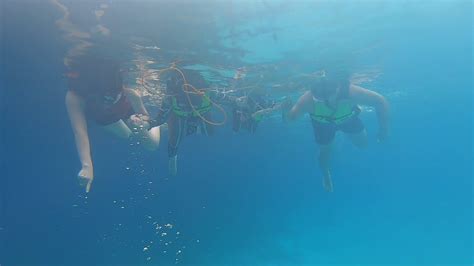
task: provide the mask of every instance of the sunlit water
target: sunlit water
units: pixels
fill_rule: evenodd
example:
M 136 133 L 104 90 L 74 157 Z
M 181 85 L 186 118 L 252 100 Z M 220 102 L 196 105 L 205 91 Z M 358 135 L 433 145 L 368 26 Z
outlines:
M 472 1 L 87 1 L 6 1 L 0 3 L 1 27 L 1 160 L 0 265 L 377 265 L 469 265 L 473 264 L 472 177 Z M 371 145 L 364 151 L 357 150 L 341 135 L 337 135 L 333 167 L 335 192 L 329 194 L 323 190 L 316 160 L 317 145 L 307 116 L 289 125 L 276 115 L 262 122 L 255 134 L 234 134 L 229 125 L 219 126 L 214 137 L 190 136 L 181 144 L 178 176 L 171 178 L 167 175 L 166 132 L 159 151 L 151 153 L 141 150 L 135 141 L 125 142 L 112 138 L 96 127 L 90 127 L 96 178 L 92 192 L 86 195 L 79 189 L 75 178 L 79 168 L 72 134 L 64 105 L 66 89 L 64 58 L 73 47 L 94 45 L 123 63 L 127 86 L 139 90 L 153 115 L 163 96 L 162 72 L 171 66 L 197 70 L 216 88 L 263 89 L 274 99 L 289 95 L 295 101 L 307 88 L 313 74 L 325 67 L 342 67 L 354 73 L 354 82 L 385 95 L 391 104 L 391 136 L 385 144 L 375 143 L 376 117 L 369 107 L 361 115 L 368 130 Z M 216 122 L 224 119 L 223 113 L 216 111 Z

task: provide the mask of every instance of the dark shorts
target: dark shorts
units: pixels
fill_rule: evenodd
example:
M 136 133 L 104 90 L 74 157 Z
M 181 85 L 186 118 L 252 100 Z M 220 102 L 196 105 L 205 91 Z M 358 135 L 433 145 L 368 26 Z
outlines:
M 88 117 L 95 121 L 98 125 L 104 126 L 112 124 L 117 122 L 120 120 L 126 120 L 135 113 L 131 104 L 125 96 L 122 96 L 120 100 L 112 106 L 106 107 L 101 106 L 96 104 L 88 104 L 86 113 Z
M 73 91 L 78 95 L 84 99 L 86 106 L 86 112 L 87 118 L 92 120 L 99 125 L 104 126 L 118 122 L 120 120 L 125 120 L 135 113 L 133 107 L 122 91 L 122 96 L 114 105 L 107 106 L 101 103 L 101 93 L 99 93 L 104 87 L 97 87 L 96 83 L 91 84 L 88 79 L 76 77 L 68 77 L 68 82 L 69 90 Z
M 362 132 L 365 128 L 363 123 L 358 116 L 354 116 L 356 117 L 351 118 L 343 123 L 341 124 L 328 123 L 324 123 L 318 122 L 313 120 L 312 123 L 314 131 L 316 141 L 320 144 L 327 144 L 331 143 L 335 136 L 335 133 L 340 130 L 345 133 L 356 134 Z

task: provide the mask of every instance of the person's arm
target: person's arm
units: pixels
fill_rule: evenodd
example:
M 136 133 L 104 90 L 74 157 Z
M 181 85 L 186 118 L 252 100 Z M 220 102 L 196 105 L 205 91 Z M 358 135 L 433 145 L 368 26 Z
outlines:
M 90 148 L 89 138 L 87 130 L 87 124 L 85 116 L 83 104 L 83 100 L 77 94 L 72 91 L 68 91 L 66 95 L 65 103 L 66 103 L 67 110 L 75 138 L 75 142 L 77 151 L 81 162 L 82 168 L 78 175 L 79 178 L 86 182 L 86 192 L 89 192 L 92 181 L 94 177 L 93 174 L 93 165 L 91 157 Z
M 350 90 L 350 95 L 356 102 L 358 104 L 370 106 L 375 108 L 378 120 L 379 126 L 378 138 L 381 142 L 388 136 L 389 128 L 389 104 L 387 100 L 383 96 L 376 92 L 355 85 L 351 85 Z
M 288 114 L 287 119 L 291 121 L 296 119 L 305 113 L 307 113 L 311 112 L 311 108 L 313 101 L 312 95 L 311 91 L 307 91 L 300 97 L 294 106 L 293 106 Z
M 132 107 L 136 114 L 140 114 L 144 115 L 149 116 L 149 114 L 145 107 L 140 95 L 139 96 L 138 92 L 132 89 L 127 89 L 129 88 L 125 89 L 124 88 L 124 92 L 127 97 L 129 100 L 132 106 Z
M 130 117 L 130 121 L 136 126 L 143 126 L 144 121 L 145 122 L 149 124 L 145 126 L 147 128 L 149 127 L 150 119 L 149 114 L 145 107 L 140 95 L 139 95 L 137 91 L 130 89 L 126 88 L 128 89 L 124 89 L 124 93 L 132 106 L 133 111 L 134 109 L 134 114 Z
M 288 115 L 286 114 L 289 110 L 287 109 L 291 108 L 292 102 L 291 104 L 291 99 L 288 97 L 284 97 L 283 101 L 266 104 L 266 106 L 271 106 L 255 112 L 252 115 L 253 118 L 260 118 L 262 119 L 273 114 L 278 111 L 283 110 L 285 114 L 283 115 Z M 285 108 L 286 110 L 286 112 L 285 113 Z
M 234 106 L 235 105 L 237 101 L 237 97 L 233 95 L 230 94 L 235 91 L 231 90 L 227 91 L 214 90 L 211 90 L 209 93 L 209 96 L 213 102 L 221 105 L 232 106 Z

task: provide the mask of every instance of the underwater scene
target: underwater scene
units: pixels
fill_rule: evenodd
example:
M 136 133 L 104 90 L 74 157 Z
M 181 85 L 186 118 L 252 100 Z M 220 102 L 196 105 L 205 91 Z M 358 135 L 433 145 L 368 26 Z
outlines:
M 465 0 L 136 0 L 0 0 L 0 266 L 111 265 L 249 265 L 253 266 L 308 265 L 474 265 L 473 180 L 473 1 Z

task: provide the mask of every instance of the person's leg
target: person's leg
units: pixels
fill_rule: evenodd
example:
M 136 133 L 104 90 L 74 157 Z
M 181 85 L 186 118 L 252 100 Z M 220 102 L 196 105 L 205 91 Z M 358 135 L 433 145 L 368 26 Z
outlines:
M 105 130 L 120 138 L 128 139 L 131 136 L 132 132 L 130 129 L 123 120 L 120 120 L 116 122 L 111 124 L 102 126 Z
M 332 143 L 327 143 L 329 144 L 320 144 L 319 163 L 323 176 L 323 186 L 325 190 L 329 192 L 333 192 L 333 187 L 331 175 L 330 164 L 332 148 Z
M 365 127 L 363 123 L 357 116 L 353 118 L 338 127 L 349 137 L 349 138 L 354 145 L 359 148 L 363 148 L 367 147 L 368 143 L 367 133 L 365 129 Z
M 332 145 L 333 140 L 335 136 L 336 130 L 335 126 L 331 124 L 317 122 L 313 121 L 313 127 L 316 140 L 320 147 L 319 152 L 318 160 L 321 171 L 323 175 L 323 186 L 327 192 L 333 192 L 333 186 L 331 176 L 331 172 L 330 165 L 331 161 Z
M 161 129 L 165 126 L 161 125 L 160 126 L 154 127 L 150 129 L 147 131 L 148 135 L 149 145 L 147 146 L 146 147 L 151 150 L 156 150 L 158 147 L 160 142 L 161 136 Z
M 155 151 L 158 147 L 160 142 L 160 138 L 161 134 L 160 133 L 162 125 L 151 128 L 152 129 L 146 130 L 146 128 L 147 127 L 143 128 L 134 129 L 133 134 L 134 138 L 136 138 L 144 148 L 150 151 Z
M 115 123 L 103 126 L 102 127 L 107 131 L 120 138 L 127 139 L 131 137 L 133 132 L 135 132 L 137 136 L 141 141 L 145 148 L 152 151 L 157 149 L 159 145 L 160 139 L 160 127 L 155 127 L 148 130 L 143 130 L 139 129 L 132 131 L 128 125 L 122 120 L 115 122 Z
M 169 138 L 168 144 L 169 170 L 169 174 L 173 176 L 177 175 L 177 153 L 180 141 L 183 134 L 184 128 L 183 124 L 185 119 L 182 119 L 173 114 L 172 114 L 168 122 Z
M 255 133 L 257 129 L 258 123 L 260 123 L 254 120 L 251 120 L 250 130 L 251 128 L 251 133 Z

